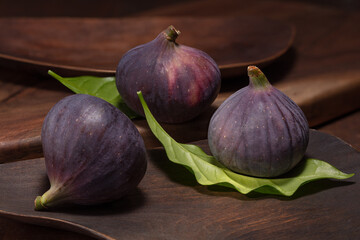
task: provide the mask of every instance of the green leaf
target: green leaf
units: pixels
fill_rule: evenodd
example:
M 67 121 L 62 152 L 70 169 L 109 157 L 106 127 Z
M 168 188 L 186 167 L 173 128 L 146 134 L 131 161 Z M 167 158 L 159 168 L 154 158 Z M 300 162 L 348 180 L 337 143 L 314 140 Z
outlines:
M 125 114 L 131 119 L 138 117 L 139 115 L 132 111 L 125 103 L 117 90 L 115 81 L 115 77 L 102 77 L 88 76 L 84 76 L 65 78 L 62 77 L 50 70 L 47 73 L 59 81 L 75 93 L 86 94 L 98 97 L 110 103 L 121 110 Z
M 310 181 L 326 178 L 345 179 L 354 175 L 352 174 L 346 174 L 340 171 L 323 161 L 309 158 L 304 161 L 291 171 L 286 178 L 269 179 L 252 177 L 238 174 L 228 169 L 220 163 L 212 156 L 206 154 L 202 149 L 195 145 L 183 144 L 177 142 L 167 134 L 155 119 L 148 108 L 141 92 L 137 92 L 144 110 L 147 122 L 151 130 L 156 137 L 162 144 L 170 161 L 183 165 L 191 171 L 194 175 L 199 184 L 206 185 L 212 185 L 216 184 L 224 186 L 231 187 L 244 194 L 254 191 L 260 192 L 266 194 L 273 194 L 289 196 L 293 195 L 300 186 Z

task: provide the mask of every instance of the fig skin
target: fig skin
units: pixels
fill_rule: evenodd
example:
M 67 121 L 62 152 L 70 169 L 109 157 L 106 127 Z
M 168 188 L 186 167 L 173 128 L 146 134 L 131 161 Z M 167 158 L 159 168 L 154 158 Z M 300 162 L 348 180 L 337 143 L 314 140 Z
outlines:
M 178 44 L 175 41 L 180 32 L 170 25 L 167 29 L 162 32 L 152 41 L 129 50 L 121 59 L 118 65 L 116 73 L 116 81 L 117 89 L 127 105 L 139 115 L 144 116 L 143 110 L 137 95 L 137 91 L 141 91 L 152 113 L 159 122 L 168 123 L 180 123 L 193 119 L 207 109 L 215 99 L 219 93 L 221 82 L 221 76 L 219 68 L 213 59 L 207 54 L 201 50 Z
M 145 173 L 147 165 L 147 158 L 145 146 L 142 138 L 135 126 L 121 111 L 102 99 L 88 95 L 77 94 L 66 97 L 58 102 L 48 113 L 43 123 L 41 135 L 43 149 L 47 173 L 51 186 L 49 190 L 41 196 L 37 197 L 35 201 L 35 210 L 44 210 L 68 204 L 91 205 L 113 201 L 119 199 L 135 188 L 141 181 Z
M 257 177 L 275 177 L 283 174 L 287 172 L 300 162 L 304 155 L 309 141 L 309 128 L 307 120 L 303 112 L 290 98 L 270 84 L 263 73 L 256 66 L 248 66 L 248 73 L 250 80 L 249 85 L 239 90 L 229 97 L 217 110 L 211 118 L 208 131 L 209 148 L 216 159 L 229 169 L 239 173 Z

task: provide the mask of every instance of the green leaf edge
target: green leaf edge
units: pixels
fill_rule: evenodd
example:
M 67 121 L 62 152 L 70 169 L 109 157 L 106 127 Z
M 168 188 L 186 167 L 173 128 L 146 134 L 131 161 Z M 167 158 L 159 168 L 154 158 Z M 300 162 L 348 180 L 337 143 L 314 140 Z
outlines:
M 86 94 L 101 98 L 102 99 L 108 102 L 113 105 L 119 109 L 132 120 L 141 116 L 137 114 L 127 106 L 120 95 L 121 94 L 118 94 L 112 98 L 107 97 L 97 94 L 90 93 L 90 92 L 85 89 L 80 89 L 71 83 L 68 79 L 61 76 L 57 74 L 51 70 L 48 70 L 48 74 L 57 80 L 72 91 L 77 94 Z M 105 79 L 107 83 L 111 83 L 115 81 L 115 77 L 105 77 L 85 76 L 81 76 L 77 77 L 71 77 L 75 79 L 78 78 L 78 79 L 82 78 L 84 79 L 89 78 L 98 78 L 103 80 Z
M 244 179 L 244 182 L 249 181 L 259 182 L 259 178 L 238 174 L 228 169 L 218 162 L 216 160 L 213 156 L 208 155 L 199 147 L 194 145 L 177 143 L 170 135 L 169 136 L 156 120 L 150 111 L 143 97 L 141 91 L 137 92 L 137 93 L 143 107 L 146 119 L 151 130 L 155 136 L 162 144 L 170 161 L 183 165 L 193 173 L 198 183 L 202 185 L 219 185 L 233 188 L 243 194 L 247 194 L 253 191 L 259 192 L 265 194 L 269 194 L 291 196 L 296 192 L 299 187 L 311 181 L 327 178 L 342 179 L 346 179 L 351 177 L 355 174 L 347 174 L 340 171 L 326 162 L 319 160 L 310 158 L 306 159 L 306 164 L 310 162 L 312 164 L 323 164 L 328 167 L 331 168 L 333 175 L 325 176 L 299 181 L 299 178 L 262 179 L 265 181 L 269 181 L 273 183 L 273 185 L 265 184 L 267 183 L 260 184 L 256 187 L 251 188 L 233 180 L 234 177 L 239 176 Z M 197 166 L 197 161 L 202 164 L 205 164 L 208 168 L 213 168 L 215 172 L 219 173 L 228 177 L 228 179 L 224 179 L 224 181 L 218 180 L 212 180 L 205 176 Z M 186 158 L 181 160 L 180 162 L 176 156 L 177 151 L 173 149 L 177 149 L 189 156 L 192 160 L 192 162 L 188 162 Z M 295 187 L 287 188 L 285 184 L 291 181 L 296 181 Z

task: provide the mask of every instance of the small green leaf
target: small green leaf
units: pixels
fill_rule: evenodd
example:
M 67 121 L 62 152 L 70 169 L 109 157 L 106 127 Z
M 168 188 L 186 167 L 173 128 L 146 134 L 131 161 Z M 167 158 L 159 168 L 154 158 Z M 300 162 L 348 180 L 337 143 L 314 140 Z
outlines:
M 304 161 L 289 173 L 288 177 L 284 178 L 270 179 L 252 177 L 238 174 L 228 169 L 220 163 L 212 156 L 208 155 L 198 146 L 178 143 L 168 135 L 155 119 L 148 108 L 141 92 L 137 92 L 144 110 L 147 122 L 151 130 L 156 137 L 163 145 L 169 160 L 175 163 L 183 165 L 193 173 L 198 182 L 203 185 L 212 185 L 216 184 L 224 186 L 231 187 L 244 194 L 255 191 L 267 194 L 273 194 L 289 196 L 293 195 L 300 186 L 306 183 L 314 180 L 326 178 L 345 179 L 354 175 L 352 174 L 346 174 L 340 171 L 323 161 L 309 158 Z
M 47 73 L 59 81 L 75 93 L 86 94 L 98 97 L 110 103 L 121 110 L 125 114 L 131 119 L 138 117 L 139 115 L 132 111 L 125 103 L 120 95 L 117 90 L 115 81 L 115 77 L 106 77 L 84 76 L 64 78 L 53 72 L 50 69 Z

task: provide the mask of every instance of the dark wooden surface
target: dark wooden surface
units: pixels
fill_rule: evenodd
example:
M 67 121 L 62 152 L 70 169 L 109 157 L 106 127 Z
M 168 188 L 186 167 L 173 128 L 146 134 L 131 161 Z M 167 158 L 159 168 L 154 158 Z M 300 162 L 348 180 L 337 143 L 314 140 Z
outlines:
M 295 36 L 295 29 L 290 23 L 253 16 L 238 16 L 226 17 L 204 17 L 200 18 L 188 17 L 140 17 L 108 19 L 94 18 L 10 18 L 0 19 L 0 28 L 5 34 L 0 35 L 0 58 L 11 61 L 10 65 L 18 62 L 31 65 L 26 68 L 33 68 L 46 74 L 48 68 L 61 74 L 81 75 L 114 75 L 118 63 L 122 55 L 136 46 L 149 42 L 170 25 L 174 25 L 181 33 L 177 39 L 178 43 L 193 47 L 204 51 L 210 55 L 219 66 L 223 77 L 231 77 L 246 73 L 247 65 L 257 65 L 262 68 L 286 52 L 292 44 Z
M 343 139 L 360 151 L 359 70 L 360 34 L 356 24 L 360 19 L 358 1 L 323 1 L 319 0 L 309 1 L 233 1 L 229 0 L 187 1 L 165 1 L 147 2 L 143 5 L 133 2 L 103 1 L 100 6 L 87 2 L 85 6 L 83 0 L 73 0 L 72 4 L 54 1 L 49 4 L 41 4 L 45 1 L 30 2 L 15 0 L 0 2 L 0 16 L 32 17 L 71 16 L 100 17 L 171 16 L 210 17 L 233 16 L 258 16 L 288 22 L 296 27 L 296 37 L 293 46 L 286 54 L 263 70 L 274 84 L 294 99 L 304 110 L 312 126 Z M 72 93 L 59 84 L 50 80 L 52 78 L 5 67 L 0 67 L 0 147 L 4 139 L 17 139 L 24 137 L 30 141 L 21 144 L 27 146 L 26 154 L 10 150 L 4 154 L 11 160 L 40 156 L 41 152 L 39 134 L 43 118 L 52 105 L 65 96 Z M 24 223 L 0 217 L 0 239 L 94 239 L 82 234 Z M 206 138 L 207 120 L 213 109 L 201 117 L 204 119 L 177 127 L 165 126 L 178 141 L 187 142 Z M 326 233 L 334 239 L 355 239 L 345 237 L 360 233 L 358 229 L 345 228 L 336 232 L 324 223 L 316 231 L 304 230 L 293 239 L 305 239 L 302 235 L 314 232 L 313 239 L 319 239 L 319 232 Z M 224 81 L 222 88 L 222 98 L 217 99 L 214 108 L 234 91 L 247 83 L 247 76 L 240 76 Z M 293 224 L 322 215 L 328 216 L 327 221 L 332 221 L 331 216 L 333 209 L 312 207 L 309 211 L 309 215 L 293 216 L 300 221 L 289 221 Z M 249 234 L 254 239 L 266 239 L 268 228 L 259 222 L 242 226 L 245 230 L 260 223 L 259 227 Z M 144 122 L 135 122 L 146 140 L 150 148 L 159 145 L 151 136 Z M 324 204 L 330 199 L 338 199 L 342 196 L 328 193 L 335 189 L 331 188 L 311 195 L 316 196 L 324 193 L 329 195 Z M 210 191 L 216 202 L 220 202 L 224 199 L 232 198 L 222 193 Z M 275 232 L 290 222 L 285 219 L 282 225 L 271 225 Z M 240 194 L 236 202 L 242 205 L 247 203 Z M 296 232 L 296 226 L 288 230 L 283 234 Z M 351 205 L 354 212 L 359 212 L 359 206 Z M 228 224 L 236 224 L 239 219 L 233 218 Z M 9 144 L 17 150 L 18 141 Z M 179 206 L 167 206 L 170 212 Z M 253 201 L 253 204 L 260 204 L 267 200 Z M 183 197 L 183 193 L 179 191 L 177 198 Z M 286 205 L 294 201 L 280 201 Z M 122 8 L 117 9 L 109 6 L 118 6 Z M 304 92 L 307 97 L 302 99 Z M 345 216 L 343 221 L 348 221 Z M 354 185 L 348 185 L 345 189 Z M 286 212 L 282 215 L 286 218 Z
M 67 229 L 101 239 L 261 239 L 265 236 L 270 239 L 356 239 L 360 233 L 360 216 L 357 211 L 360 207 L 359 173 L 350 179 L 341 181 L 329 180 L 321 180 L 306 184 L 292 197 L 268 196 L 253 193 L 246 196 L 225 187 L 205 186 L 198 185 L 192 174 L 182 166 L 169 162 L 163 149 L 149 150 L 149 163 L 146 175 L 136 190 L 122 200 L 109 204 L 93 207 L 82 207 L 66 209 L 50 212 L 37 212 L 33 210 L 33 199 L 49 188 L 43 158 L 0 165 L 0 191 L 7 196 L 0 199 L 0 213 L 18 220 Z M 360 172 L 360 153 L 335 137 L 312 130 L 306 156 L 323 159 L 345 172 Z M 200 141 L 196 143 L 209 153 L 207 141 Z

